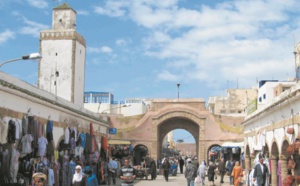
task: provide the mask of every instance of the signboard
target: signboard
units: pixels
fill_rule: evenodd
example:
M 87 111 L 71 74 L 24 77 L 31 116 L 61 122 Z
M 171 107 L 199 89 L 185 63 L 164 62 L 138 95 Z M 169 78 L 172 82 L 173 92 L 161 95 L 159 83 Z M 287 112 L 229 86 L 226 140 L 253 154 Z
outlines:
M 117 133 L 117 129 L 115 128 L 109 128 L 109 134 L 116 134 Z
M 247 115 L 251 114 L 252 113 L 256 110 L 257 110 L 257 98 L 253 100 L 248 104 L 247 109 Z

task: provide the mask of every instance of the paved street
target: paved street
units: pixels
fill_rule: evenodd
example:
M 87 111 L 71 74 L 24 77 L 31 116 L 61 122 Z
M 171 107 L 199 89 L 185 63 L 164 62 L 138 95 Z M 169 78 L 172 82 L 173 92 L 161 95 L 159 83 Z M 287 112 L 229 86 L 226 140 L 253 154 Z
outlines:
M 173 176 L 169 177 L 169 181 L 167 183 L 165 180 L 163 176 L 159 174 L 156 180 L 147 180 L 143 179 L 143 180 L 138 179 L 136 180 L 134 185 L 137 186 L 168 186 L 166 185 L 175 186 L 185 186 L 186 184 L 186 179 L 185 179 L 183 174 L 178 174 L 177 176 Z M 218 183 L 220 182 L 219 176 L 218 176 L 215 182 L 215 185 L 229 186 L 229 177 L 227 176 L 224 177 L 224 182 L 226 182 L 222 184 Z M 205 185 L 208 186 L 209 184 L 206 177 Z M 120 185 L 120 180 L 118 180 L 117 183 L 118 186 Z M 195 184 L 195 186 L 200 186 L 200 184 Z

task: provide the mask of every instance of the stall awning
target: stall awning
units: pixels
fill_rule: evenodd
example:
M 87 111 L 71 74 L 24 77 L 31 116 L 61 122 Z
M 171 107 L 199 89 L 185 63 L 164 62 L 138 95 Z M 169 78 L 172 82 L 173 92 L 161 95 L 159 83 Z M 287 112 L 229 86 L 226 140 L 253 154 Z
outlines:
M 224 147 L 231 147 L 229 148 L 236 147 L 244 147 L 244 142 L 226 142 L 221 146 Z
M 132 143 L 130 141 L 122 140 L 110 140 L 109 139 L 108 144 L 113 145 L 129 145 Z

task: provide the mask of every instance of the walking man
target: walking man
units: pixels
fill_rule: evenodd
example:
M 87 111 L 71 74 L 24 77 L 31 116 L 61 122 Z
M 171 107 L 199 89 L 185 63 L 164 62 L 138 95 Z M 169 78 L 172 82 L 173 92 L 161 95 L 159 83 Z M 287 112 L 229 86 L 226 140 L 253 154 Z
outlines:
M 233 185 L 233 177 L 231 175 L 234 165 L 234 163 L 232 159 L 230 159 L 229 161 L 228 159 L 226 166 L 226 170 L 227 170 L 230 182 L 230 185 Z
M 194 181 L 197 176 L 197 169 L 195 165 L 193 164 L 192 163 L 191 159 L 187 159 L 187 163 L 185 173 L 185 177 L 187 180 L 187 186 L 194 186 Z
M 223 181 L 226 170 L 225 169 L 224 158 L 221 158 L 218 164 L 218 169 L 220 176 L 220 183 L 224 183 L 224 181 Z
M 180 156 L 179 160 L 180 170 L 181 175 L 183 173 L 183 169 L 184 161 L 182 157 L 183 156 Z
M 169 172 L 170 168 L 170 164 L 168 158 L 165 158 L 163 162 L 162 167 L 164 174 L 165 180 L 168 181 Z
M 257 185 L 260 186 L 264 186 L 266 181 L 266 179 L 269 175 L 269 172 L 267 166 L 263 163 L 264 159 L 261 155 L 259 158 L 259 163 L 255 166 L 254 170 L 253 179 L 254 182 L 257 181 Z
M 111 179 L 112 179 L 114 185 L 116 185 L 116 176 L 118 168 L 118 163 L 112 158 L 111 157 L 108 165 L 109 171 L 109 175 L 108 180 L 109 178 L 109 184 Z

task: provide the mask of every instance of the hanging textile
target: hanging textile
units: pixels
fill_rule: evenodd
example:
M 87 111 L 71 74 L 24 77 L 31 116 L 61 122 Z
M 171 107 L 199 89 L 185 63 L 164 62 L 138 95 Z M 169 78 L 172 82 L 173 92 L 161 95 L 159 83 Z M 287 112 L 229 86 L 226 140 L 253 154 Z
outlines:
M 102 136 L 102 143 L 101 145 L 105 151 L 106 150 L 108 149 L 108 141 L 106 137 Z
M 46 133 L 46 137 L 48 141 L 49 142 L 53 140 L 53 121 L 48 120 L 47 122 Z
M 65 137 L 64 142 L 65 144 L 69 144 L 70 136 L 70 131 L 68 127 L 65 129 Z
M 26 135 L 28 130 L 28 120 L 26 116 L 24 115 L 22 119 L 22 136 Z
M 7 143 L 11 144 L 15 143 L 16 139 L 16 134 L 15 136 L 16 132 L 16 128 L 15 123 L 13 120 L 9 120 L 8 127 Z
M 0 143 L 3 144 L 7 143 L 8 128 L 8 124 L 2 119 L 1 121 L 0 119 Z

